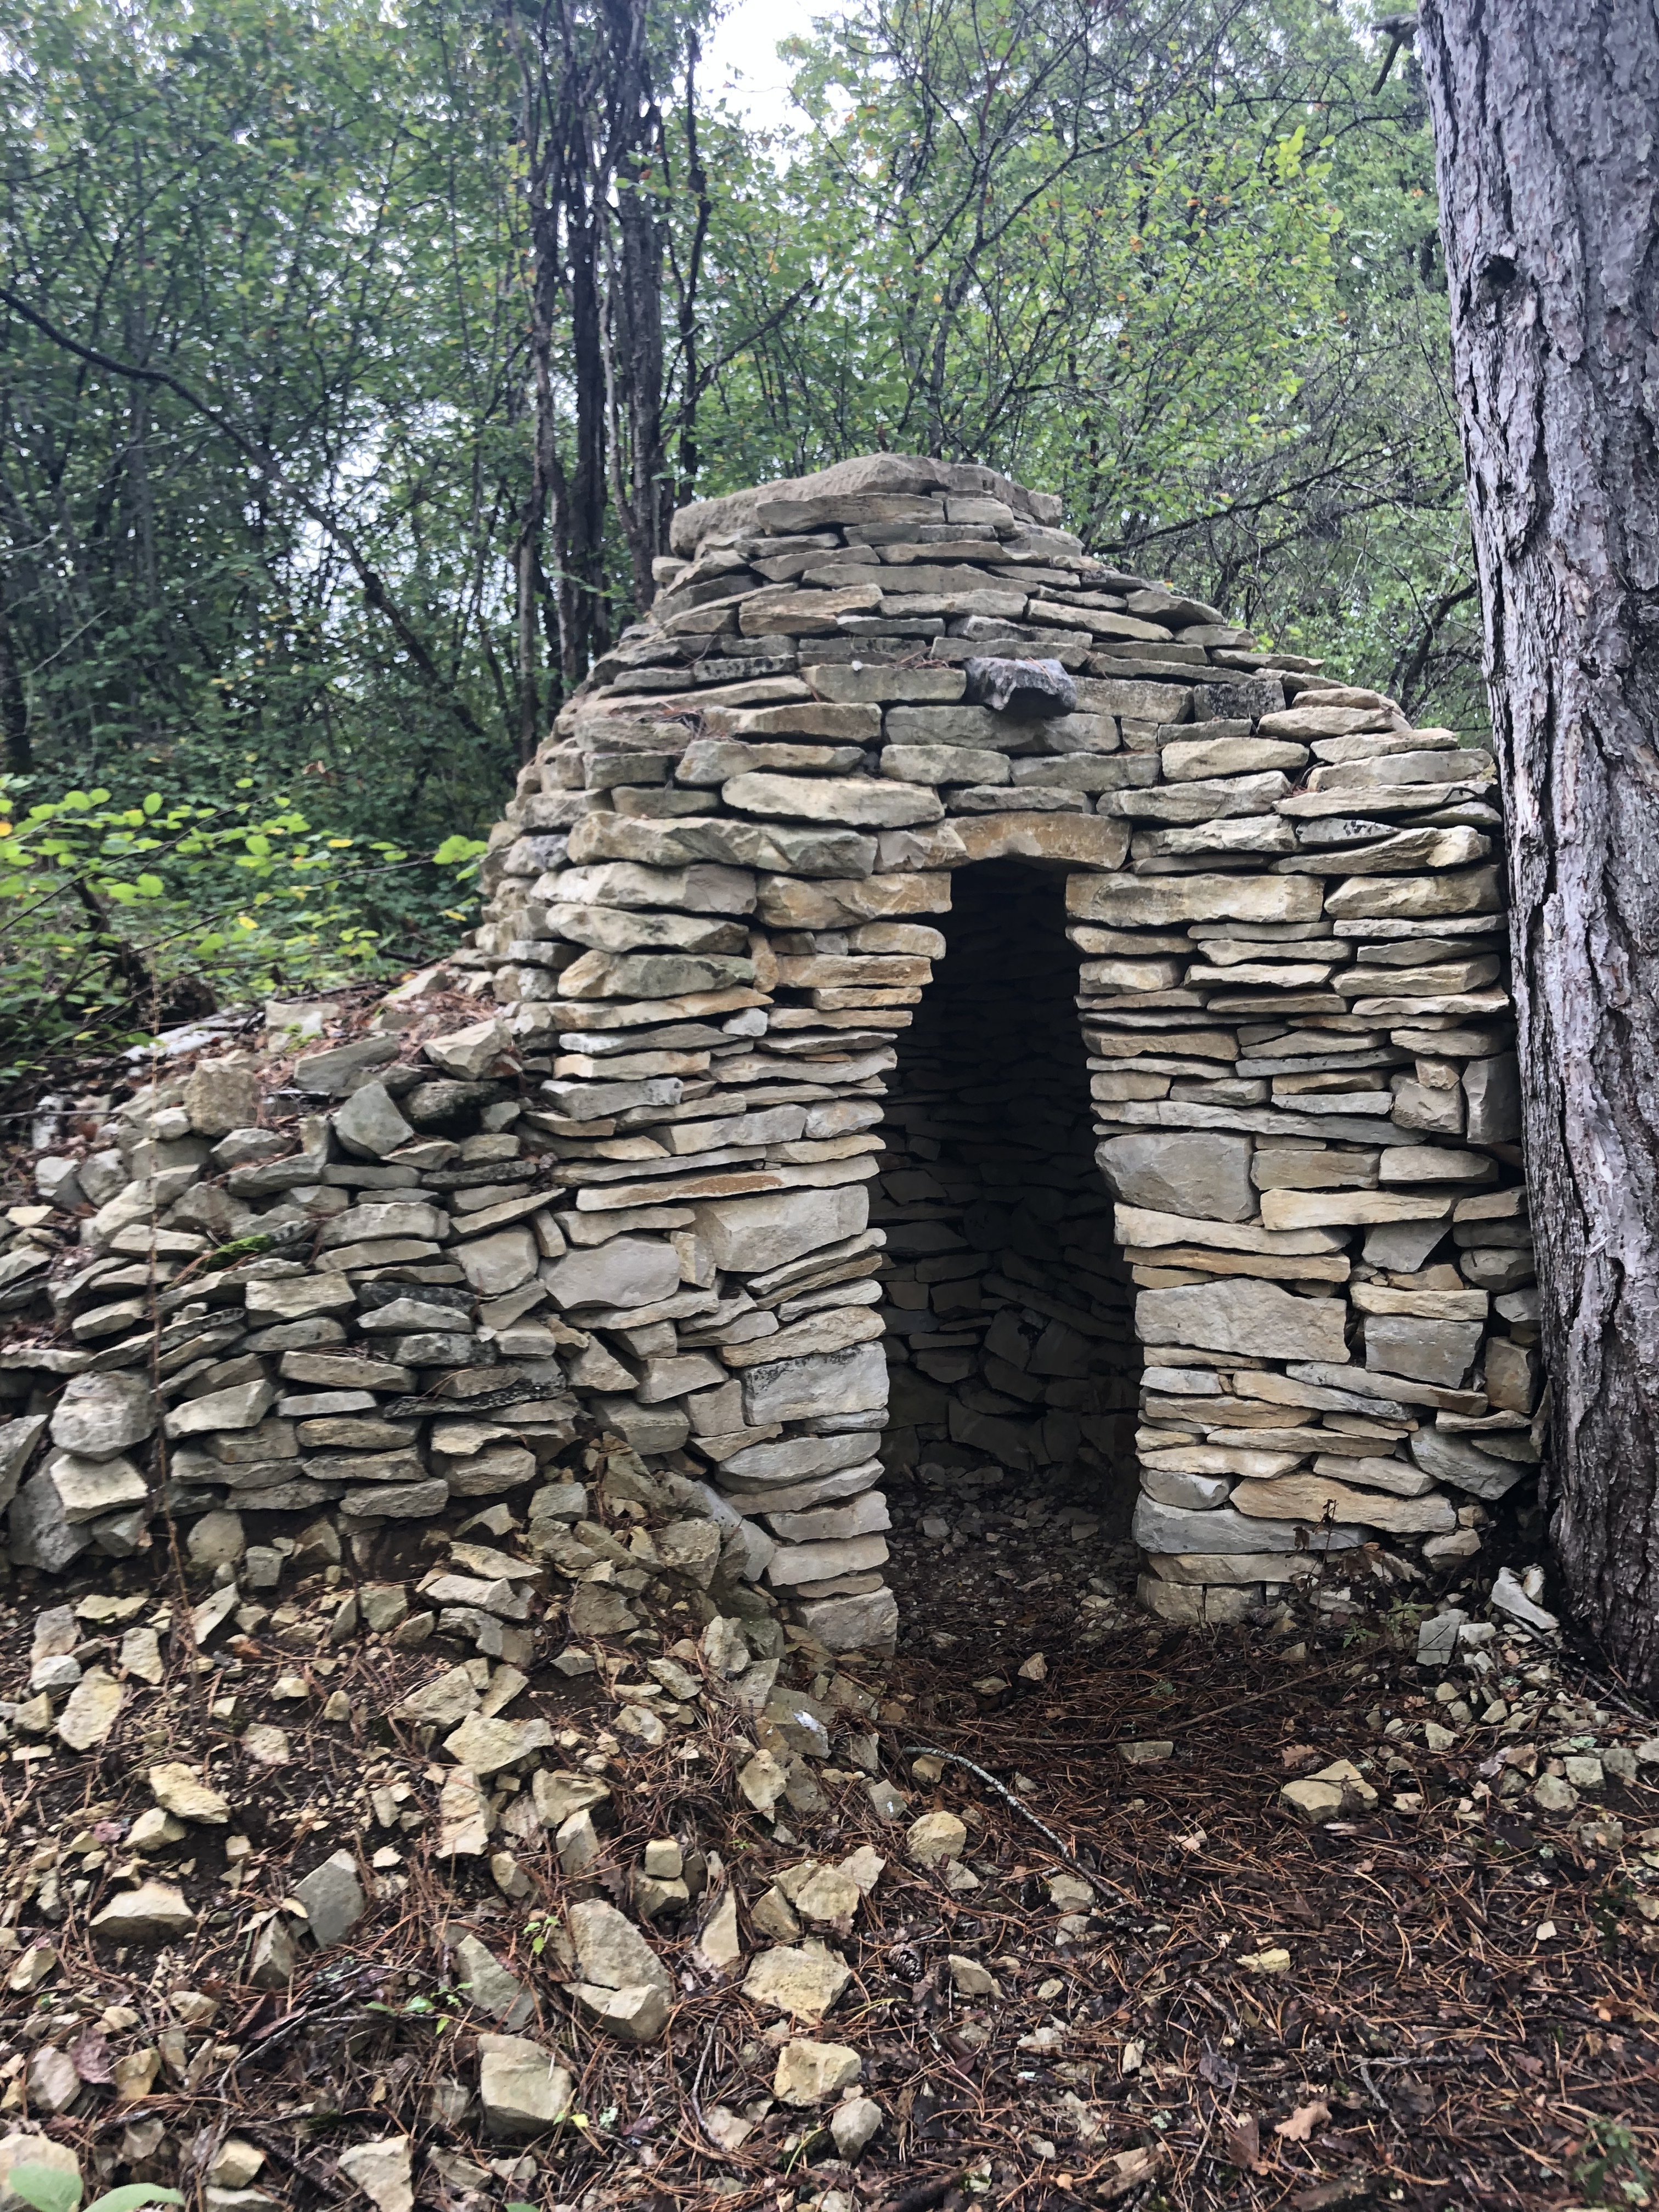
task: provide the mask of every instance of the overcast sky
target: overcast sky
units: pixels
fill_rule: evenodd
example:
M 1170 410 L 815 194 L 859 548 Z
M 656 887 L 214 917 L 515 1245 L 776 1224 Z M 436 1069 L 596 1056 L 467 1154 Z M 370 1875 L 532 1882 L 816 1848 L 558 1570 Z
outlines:
M 775 127 L 789 120 L 793 113 L 787 94 L 789 70 L 775 52 L 779 40 L 810 31 L 813 17 L 837 14 L 836 0 L 734 0 L 708 42 L 705 55 L 703 82 L 708 93 L 721 93 L 757 127 Z

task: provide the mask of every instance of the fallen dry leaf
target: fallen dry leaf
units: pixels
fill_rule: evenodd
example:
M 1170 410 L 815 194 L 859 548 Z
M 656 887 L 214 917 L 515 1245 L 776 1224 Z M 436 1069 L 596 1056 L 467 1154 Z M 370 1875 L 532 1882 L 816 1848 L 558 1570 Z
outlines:
M 1245 2114 L 1225 2121 L 1221 2130 L 1222 2146 L 1225 2155 L 1233 2165 L 1247 2170 L 1254 2166 L 1260 2157 L 1260 2136 L 1258 2121 L 1253 2114 Z
M 1316 2129 L 1328 2122 L 1331 2116 L 1328 2106 L 1322 2100 L 1314 2100 L 1305 2105 L 1297 2106 L 1288 2118 L 1275 2124 L 1274 2132 L 1287 2142 L 1302 2143 L 1310 2141 Z
M 71 2048 L 70 2057 L 82 2083 L 106 2085 L 113 2080 L 112 2058 L 106 2039 L 95 2027 L 89 2026 L 82 2030 Z

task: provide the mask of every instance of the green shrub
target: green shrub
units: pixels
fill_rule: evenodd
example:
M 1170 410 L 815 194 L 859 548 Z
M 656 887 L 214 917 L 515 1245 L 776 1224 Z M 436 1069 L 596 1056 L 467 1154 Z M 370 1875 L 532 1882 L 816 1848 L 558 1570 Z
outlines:
M 222 1004 L 395 973 L 449 948 L 471 917 L 481 842 L 456 834 L 424 857 L 386 841 L 333 833 L 315 825 L 284 795 L 258 796 L 245 779 L 233 803 L 164 798 L 154 790 L 127 804 L 104 787 L 34 798 L 29 780 L 0 775 L 0 1078 L 15 1078 L 54 1053 L 111 1048 Z
M 39 2212 L 79 2212 L 83 2186 L 78 2177 L 40 2162 L 19 2163 L 9 2175 L 9 2188 Z M 137 2212 L 137 2208 L 155 2204 L 182 2204 L 186 2201 L 179 2191 L 145 2182 L 123 2185 L 100 2195 L 85 2208 L 85 2212 Z

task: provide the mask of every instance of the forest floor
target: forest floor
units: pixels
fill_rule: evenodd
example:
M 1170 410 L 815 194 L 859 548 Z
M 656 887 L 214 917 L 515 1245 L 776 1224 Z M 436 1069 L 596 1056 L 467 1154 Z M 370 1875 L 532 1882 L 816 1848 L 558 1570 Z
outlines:
M 853 2212 L 1084 2206 L 1645 2207 L 1659 2187 L 1659 1747 L 1654 1720 L 1559 1644 L 1497 1615 L 1479 1667 L 1419 1668 L 1418 1607 L 1302 1599 L 1266 1626 L 1212 1633 L 1159 1626 L 1131 1609 L 1125 1557 L 1088 1520 L 1013 1486 L 964 1530 L 926 1492 L 897 1497 L 895 1576 L 910 1627 L 894 1660 L 836 1668 L 796 1644 L 779 1679 L 802 1693 L 791 1797 L 763 1818 L 738 1779 L 766 1732 L 708 1666 L 683 1604 L 635 1647 L 592 1645 L 597 1671 L 572 1679 L 538 1663 L 518 1689 L 475 1656 L 511 1719 L 545 1720 L 548 1762 L 605 1783 L 600 1858 L 577 1881 L 511 1796 L 489 1847 L 441 1852 L 453 1774 L 435 1732 L 390 1717 L 413 1690 L 467 1663 L 463 1648 L 338 1630 L 354 1568 L 300 1553 L 292 1585 L 200 1636 L 166 1635 L 100 1745 L 69 1749 L 27 1706 L 30 1647 L 44 1609 L 76 1607 L 78 1663 L 112 1665 L 132 1629 L 180 1620 L 211 1585 L 183 1586 L 167 1548 L 49 1583 L 17 1577 L 0 1608 L 0 1692 L 11 1743 L 0 1778 L 1 2132 L 39 2130 L 78 2159 L 86 2184 L 166 2181 L 212 2212 L 330 2205 L 479 2212 L 494 2206 Z M 651 1838 L 677 1838 L 691 1887 L 735 1893 L 742 1954 L 719 1971 L 696 1945 L 703 1905 L 651 1929 L 676 1988 L 666 2033 L 638 2047 L 598 2032 L 569 1993 L 561 1911 L 584 1893 L 640 1914 L 637 1870 Z M 510 2027 L 558 2052 L 574 2084 L 564 2121 L 515 2140 L 479 2102 L 479 2040 Z M 836 2103 L 779 2100 L 780 2063 L 801 2039 L 846 2048 L 869 2141 L 850 2158 L 829 2127 Z M 787 2017 L 742 1989 L 755 1959 L 790 1941 L 849 1970 L 825 2015 Z M 115 1943 L 88 1923 L 137 1873 L 177 1890 L 192 1922 L 165 1942 Z M 357 1862 L 365 1910 L 325 1949 L 303 1936 L 293 1887 L 342 1848 Z M 630 1670 L 657 1650 L 695 1677 L 654 1749 L 629 1731 Z M 224 1806 L 155 1838 L 161 1765 L 190 1767 Z M 811 1921 L 799 1869 L 861 1850 L 854 1909 Z M 1339 1759 L 1358 1770 L 1341 1815 L 1304 1824 L 1279 1792 Z M 927 1814 L 957 1815 L 959 1857 L 925 1862 L 909 1831 Z M 251 1982 L 250 1957 L 272 1924 L 294 1936 L 294 1971 Z M 419 1575 L 449 1538 L 372 1562 L 374 1579 Z

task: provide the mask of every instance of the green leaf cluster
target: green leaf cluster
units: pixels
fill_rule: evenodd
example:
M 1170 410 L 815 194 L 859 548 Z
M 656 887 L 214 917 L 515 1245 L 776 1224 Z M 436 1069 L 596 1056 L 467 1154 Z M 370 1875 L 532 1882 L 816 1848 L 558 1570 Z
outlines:
M 27 2160 L 14 2167 L 8 2178 L 9 2189 L 40 2212 L 81 2212 L 82 2185 L 77 2175 L 40 2162 Z M 137 2208 L 157 2203 L 182 2204 L 186 2201 L 180 2191 L 153 2184 L 135 2182 L 98 2195 L 85 2209 L 85 2212 L 137 2212 Z
M 125 806 L 104 787 L 34 799 L 27 780 L 0 775 L 0 1050 L 20 1073 L 30 1054 L 134 1036 L 157 1024 L 184 986 L 229 1000 L 395 971 L 422 951 L 445 949 L 428 916 L 452 933 L 466 911 L 483 843 L 453 832 L 428 859 L 382 839 L 325 833 L 287 799 L 170 799 L 153 790 Z

